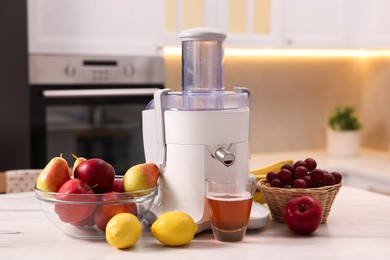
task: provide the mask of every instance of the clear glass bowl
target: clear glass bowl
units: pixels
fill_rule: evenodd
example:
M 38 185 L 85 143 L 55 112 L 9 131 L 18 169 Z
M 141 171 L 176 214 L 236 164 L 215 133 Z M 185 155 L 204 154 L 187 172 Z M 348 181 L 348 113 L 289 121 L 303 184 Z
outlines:
M 158 194 L 158 186 L 150 189 L 133 192 L 127 192 L 103 194 L 67 194 L 52 192 L 48 192 L 40 190 L 35 187 L 35 194 L 41 205 L 45 214 L 52 224 L 66 234 L 71 237 L 82 239 L 105 239 L 105 225 L 113 215 L 124 212 L 128 212 L 137 216 L 140 221 L 144 223 L 147 220 L 153 219 L 154 214 L 150 211 Z

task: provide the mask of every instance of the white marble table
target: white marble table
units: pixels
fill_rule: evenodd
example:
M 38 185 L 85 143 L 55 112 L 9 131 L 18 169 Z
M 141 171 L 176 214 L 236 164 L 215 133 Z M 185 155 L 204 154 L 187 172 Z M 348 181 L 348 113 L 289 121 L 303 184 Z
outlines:
M 0 195 L 0 259 L 65 259 L 69 260 L 104 259 L 156 259 L 160 260 L 169 259 L 241 259 L 358 259 L 390 259 L 390 197 L 348 187 L 342 187 L 333 205 L 327 224 L 322 224 L 313 235 L 307 237 L 294 235 L 282 224 L 271 222 L 263 229 L 249 232 L 244 241 L 236 243 L 225 243 L 214 240 L 211 232 L 199 233 L 190 244 L 184 247 L 172 248 L 161 245 L 148 231 L 144 230 L 142 237 L 133 248 L 125 250 L 117 250 L 104 241 L 93 241 L 81 240 L 68 237 L 55 228 L 46 218 L 40 207 L 39 203 L 32 193 L 24 193 Z

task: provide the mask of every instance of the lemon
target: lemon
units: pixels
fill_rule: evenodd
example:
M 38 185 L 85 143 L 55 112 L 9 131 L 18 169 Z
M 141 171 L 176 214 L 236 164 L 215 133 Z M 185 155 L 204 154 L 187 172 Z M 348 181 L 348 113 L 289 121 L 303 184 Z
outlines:
M 151 230 L 152 234 L 163 244 L 169 246 L 179 246 L 184 245 L 190 242 L 193 238 L 198 229 L 198 227 L 193 220 L 191 216 L 183 212 L 177 211 L 172 211 L 161 214 L 153 224 L 152 223 Z
M 128 213 L 120 213 L 111 218 L 107 224 L 106 229 L 106 239 L 108 243 L 114 247 L 121 249 L 130 247 L 136 243 L 140 237 L 142 233 L 142 227 L 140 222 L 137 217 L 132 214 Z

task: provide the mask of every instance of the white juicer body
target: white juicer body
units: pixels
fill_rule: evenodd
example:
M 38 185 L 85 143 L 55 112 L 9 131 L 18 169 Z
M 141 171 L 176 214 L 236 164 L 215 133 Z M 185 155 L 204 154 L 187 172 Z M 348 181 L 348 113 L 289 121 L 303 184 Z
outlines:
M 208 111 L 163 111 L 163 119 L 164 147 L 157 147 L 158 143 L 162 143 L 158 139 L 159 134 L 152 133 L 159 128 L 156 123 L 156 110 L 145 110 L 143 115 L 145 152 L 146 161 L 156 163 L 162 168 L 160 196 L 160 202 L 156 210 L 157 215 L 169 211 L 177 210 L 187 212 L 199 226 L 209 221 L 205 204 L 205 178 L 216 175 L 234 176 L 238 179 L 246 180 L 248 176 L 249 150 L 248 144 L 249 136 L 249 107 L 240 109 Z M 233 154 L 235 159 L 233 164 L 228 167 L 214 157 L 215 150 L 222 147 Z M 165 163 L 160 160 L 165 152 Z M 166 151 L 162 151 L 165 147 Z
M 248 178 L 248 164 L 249 156 L 248 152 L 249 114 L 249 108 L 227 111 L 165 111 L 165 128 L 167 151 L 167 161 L 165 170 L 163 174 L 162 207 L 164 211 L 177 210 L 181 210 L 190 214 L 197 223 L 208 220 L 204 205 L 205 199 L 204 187 L 206 178 L 215 175 L 226 174 L 226 176 L 235 176 L 244 180 Z M 228 167 L 214 157 L 215 150 L 222 147 L 234 155 L 235 159 L 234 163 Z

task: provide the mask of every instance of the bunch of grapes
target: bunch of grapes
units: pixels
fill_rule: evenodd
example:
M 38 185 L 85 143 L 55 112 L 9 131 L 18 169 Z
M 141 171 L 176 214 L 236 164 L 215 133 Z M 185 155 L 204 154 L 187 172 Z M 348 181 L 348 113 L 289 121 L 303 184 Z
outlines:
M 317 168 L 317 163 L 314 159 L 310 158 L 306 158 L 305 160 L 299 160 L 292 164 L 287 164 L 283 165 L 278 173 L 272 171 L 266 174 L 266 178 L 269 183 L 271 187 L 288 188 L 312 188 L 317 187 L 328 186 L 340 183 L 342 179 L 341 173 L 334 171 L 330 172 L 323 170 Z

